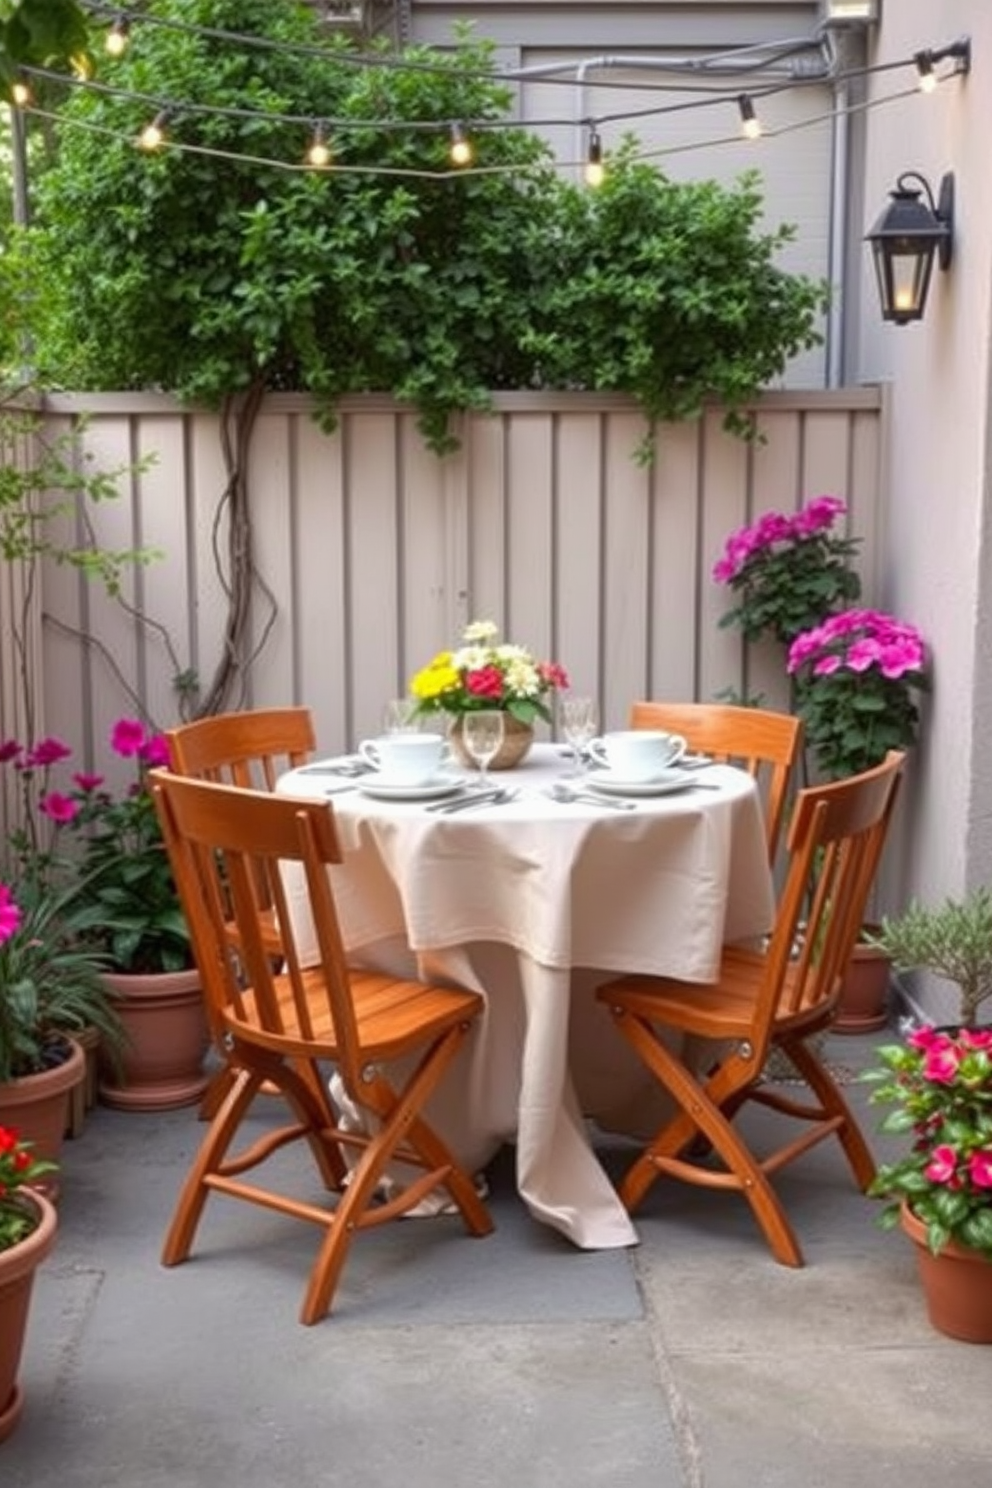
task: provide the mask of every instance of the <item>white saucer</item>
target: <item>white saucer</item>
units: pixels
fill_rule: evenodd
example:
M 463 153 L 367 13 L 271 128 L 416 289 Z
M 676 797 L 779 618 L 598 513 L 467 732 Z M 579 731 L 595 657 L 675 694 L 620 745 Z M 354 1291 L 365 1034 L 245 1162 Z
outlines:
M 692 788 L 693 782 L 689 774 L 671 767 L 649 780 L 632 780 L 620 778 L 608 770 L 591 773 L 587 778 L 588 788 L 608 794 L 635 796 L 656 796 Z
M 385 800 L 398 800 L 421 801 L 440 799 L 458 794 L 466 789 L 466 780 L 450 773 L 438 776 L 427 782 L 418 785 L 393 780 L 373 774 L 362 778 L 358 786 L 359 793 L 370 797 Z

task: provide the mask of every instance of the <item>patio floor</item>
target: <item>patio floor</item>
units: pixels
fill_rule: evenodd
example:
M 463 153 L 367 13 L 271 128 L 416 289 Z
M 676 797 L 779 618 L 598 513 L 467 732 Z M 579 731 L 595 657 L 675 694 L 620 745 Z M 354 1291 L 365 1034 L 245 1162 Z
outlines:
M 65 1153 L 60 1239 L 36 1286 L 22 1379 L 28 1399 L 20 1429 L 0 1451 L 2 1488 L 269 1488 L 274 1485 L 422 1488 L 444 1484 L 493 1488 L 877 1488 L 973 1488 L 988 1477 L 986 1418 L 992 1393 L 992 1350 L 951 1342 L 929 1328 L 907 1242 L 877 1230 L 877 1208 L 854 1191 L 835 1144 L 820 1148 L 778 1182 L 806 1252 L 807 1267 L 797 1272 L 774 1265 L 744 1204 L 736 1197 L 656 1183 L 637 1221 L 642 1243 L 634 1250 L 584 1254 L 529 1218 L 513 1191 L 511 1151 L 500 1155 L 489 1174 L 497 1231 L 485 1240 L 469 1240 L 454 1219 L 408 1221 L 357 1237 L 330 1318 L 308 1330 L 295 1321 L 318 1231 L 260 1210 L 212 1198 L 192 1262 L 169 1271 L 157 1260 L 176 1188 L 202 1130 L 192 1111 L 142 1116 L 97 1108 Z M 873 1039 L 837 1038 L 828 1047 L 832 1062 L 851 1075 L 869 1061 Z M 628 1157 L 621 1143 L 604 1150 L 607 1164 L 620 1172 Z M 867 1108 L 863 1125 L 874 1143 L 878 1114 Z M 854 1082 L 849 1090 L 861 1110 L 867 1093 Z

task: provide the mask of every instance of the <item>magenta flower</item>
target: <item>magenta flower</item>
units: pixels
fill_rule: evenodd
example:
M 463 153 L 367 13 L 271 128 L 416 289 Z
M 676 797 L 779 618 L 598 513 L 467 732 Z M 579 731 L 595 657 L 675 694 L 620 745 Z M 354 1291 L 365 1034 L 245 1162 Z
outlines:
M 148 738 L 140 749 L 140 758 L 150 768 L 169 765 L 169 745 L 164 735 L 159 734 Z
M 25 754 L 23 768 L 47 768 L 60 761 L 71 757 L 72 750 L 62 741 L 52 737 L 42 739 Z
M 40 812 L 59 825 L 66 824 L 72 821 L 79 812 L 79 803 L 73 799 L 53 790 L 39 801 L 38 808 Z
M 924 1169 L 925 1176 L 935 1183 L 948 1184 L 955 1175 L 958 1158 L 955 1148 L 943 1143 L 932 1150 L 930 1160 Z
M 969 1176 L 973 1185 L 978 1188 L 992 1189 L 992 1149 L 981 1149 L 972 1153 L 968 1165 Z
M 922 1073 L 925 1080 L 940 1084 L 953 1084 L 957 1076 L 959 1067 L 964 1056 L 960 1049 L 949 1040 L 947 1047 L 931 1046 L 925 1053 Z
M 0 763 L 7 763 L 17 759 L 22 751 L 22 746 L 16 741 L 11 739 L 0 743 Z
M 145 729 L 139 720 L 123 718 L 115 723 L 111 735 L 111 746 L 117 754 L 125 758 L 137 756 L 145 743 Z
M 7 885 L 0 883 L 0 944 L 14 935 L 19 926 L 21 918 L 21 912 L 13 897 L 10 889 Z
M 79 772 L 72 776 L 73 782 L 80 791 L 86 794 L 90 794 L 98 790 L 105 781 L 102 775 Z

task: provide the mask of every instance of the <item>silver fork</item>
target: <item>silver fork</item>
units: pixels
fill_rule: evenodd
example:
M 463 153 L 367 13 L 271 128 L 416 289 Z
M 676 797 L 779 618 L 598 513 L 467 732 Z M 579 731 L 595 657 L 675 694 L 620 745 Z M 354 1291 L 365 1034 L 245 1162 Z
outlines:
M 630 811 L 638 809 L 635 802 L 603 796 L 593 791 L 576 789 L 559 782 L 550 787 L 548 793 L 552 799 L 561 803 L 583 802 L 618 810 Z

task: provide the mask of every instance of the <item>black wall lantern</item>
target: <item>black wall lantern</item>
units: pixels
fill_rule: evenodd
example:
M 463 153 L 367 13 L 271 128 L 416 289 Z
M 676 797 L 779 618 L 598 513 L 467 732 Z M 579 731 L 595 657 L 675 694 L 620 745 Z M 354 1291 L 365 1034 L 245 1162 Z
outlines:
M 953 237 L 954 181 L 953 173 L 946 173 L 941 180 L 936 204 L 928 181 L 917 172 L 909 171 L 899 176 L 888 205 L 866 237 L 872 248 L 883 319 L 899 324 L 922 320 L 935 256 L 941 269 L 946 271 L 951 261 Z

